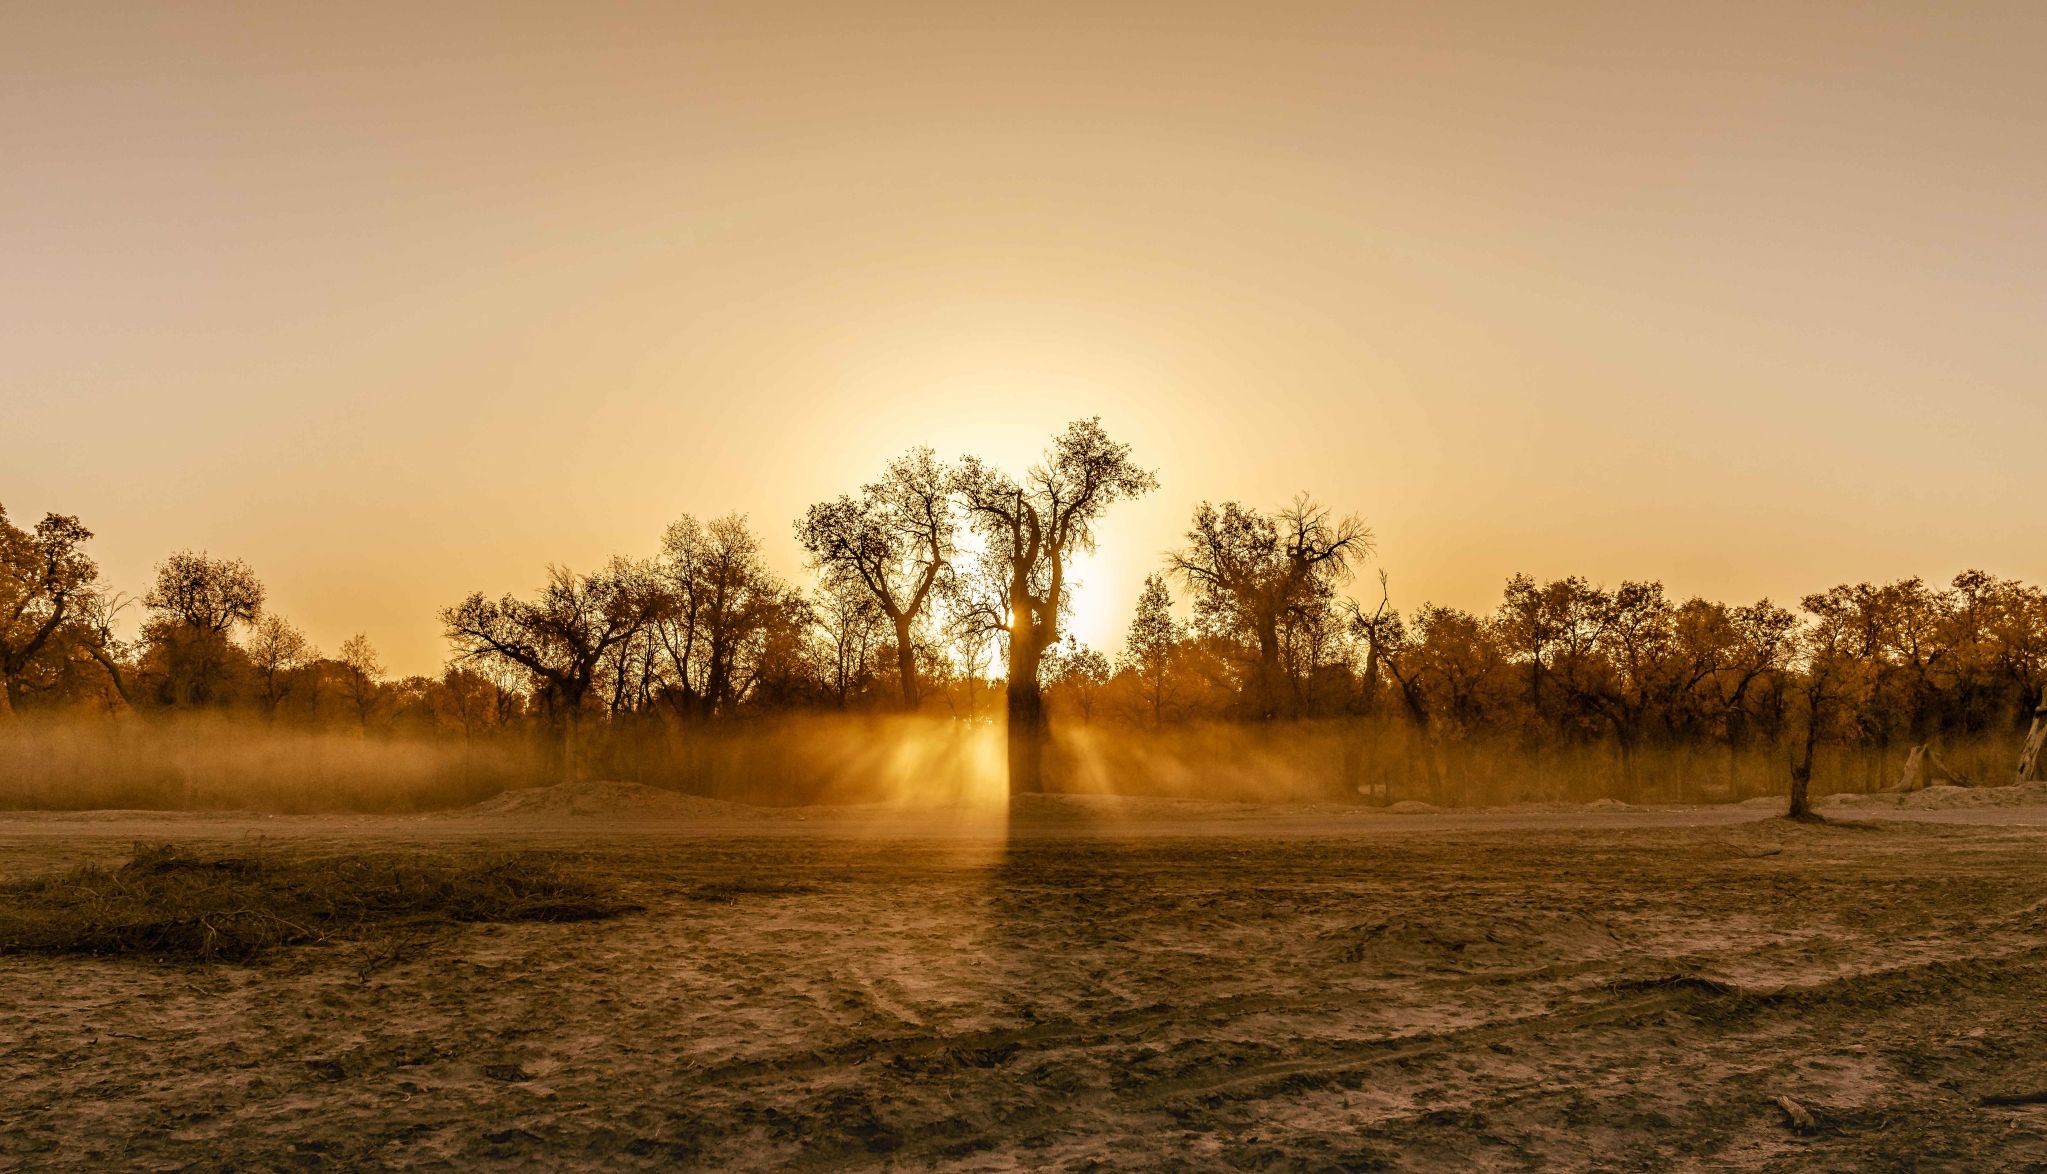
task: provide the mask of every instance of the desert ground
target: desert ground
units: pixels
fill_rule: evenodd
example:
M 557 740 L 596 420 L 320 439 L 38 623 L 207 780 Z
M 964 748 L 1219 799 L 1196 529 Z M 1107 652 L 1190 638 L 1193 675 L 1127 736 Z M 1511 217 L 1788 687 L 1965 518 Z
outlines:
M 1033 798 L 1005 815 L 866 808 L 764 811 L 605 784 L 513 793 L 455 815 L 400 818 L 85 813 L 0 815 L 0 881 L 123 860 L 138 841 L 297 854 L 400 850 L 473 857 L 513 850 L 561 859 L 640 909 L 608 921 L 470 926 L 291 947 L 251 964 L 0 954 L 0 1168 L 730 1167 L 1783 1170 L 2047 1168 L 2047 1103 L 2047 1031 L 2047 806 L 2036 791 L 1836 799 L 1825 825 L 1789 824 L 1765 807 L 1448 811 Z

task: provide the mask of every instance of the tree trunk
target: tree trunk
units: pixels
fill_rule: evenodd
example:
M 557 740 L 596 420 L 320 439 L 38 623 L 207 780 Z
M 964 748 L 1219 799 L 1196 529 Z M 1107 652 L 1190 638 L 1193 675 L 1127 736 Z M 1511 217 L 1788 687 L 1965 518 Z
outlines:
M 894 621 L 899 677 L 903 707 L 906 712 L 914 712 L 919 708 L 920 696 L 918 687 L 915 651 L 911 636 L 911 618 L 904 614 Z
M 134 706 L 126 680 L 117 662 L 102 648 L 96 645 L 88 645 L 88 653 L 107 673 L 122 704 L 132 711 Z
M 1007 691 L 1007 724 L 1006 735 L 1010 793 L 1014 795 L 1044 793 L 1043 761 L 1047 732 L 1041 688 L 1037 680 L 1043 649 L 1016 647 L 1012 656 Z
M 1811 763 L 1809 757 L 1794 762 L 1792 766 L 1792 777 L 1787 816 L 1794 820 L 1807 820 L 1812 816 L 1809 800 L 1809 786 L 1811 774 Z
M 1811 811 L 1809 800 L 1809 785 L 1812 774 L 1817 737 L 1817 716 L 1809 724 L 1799 751 L 1791 763 L 1791 786 L 1786 817 L 1799 821 L 1818 821 L 1819 817 Z
M 577 781 L 579 764 L 580 718 L 577 707 L 567 710 L 563 715 L 562 766 L 563 771 L 562 782 L 570 783 Z
M 1281 667 L 1278 637 L 1276 628 L 1261 627 L 1258 633 L 1259 647 L 1258 661 L 1255 669 L 1254 692 L 1257 709 L 1256 717 L 1270 719 L 1276 716 L 1279 710 Z
M 1616 740 L 1620 763 L 1620 798 L 1628 802 L 1638 802 L 1639 790 L 1637 774 L 1636 741 L 1637 736 L 1631 727 L 1616 724 Z
M 2040 781 L 2047 773 L 2047 745 L 2047 689 L 2043 689 L 2041 700 L 2035 712 L 2028 735 L 2020 757 L 2016 782 Z

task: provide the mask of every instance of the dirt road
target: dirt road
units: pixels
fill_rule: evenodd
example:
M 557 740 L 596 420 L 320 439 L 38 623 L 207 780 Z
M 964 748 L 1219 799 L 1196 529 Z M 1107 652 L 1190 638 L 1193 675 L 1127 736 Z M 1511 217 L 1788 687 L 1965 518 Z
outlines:
M 259 834 L 299 852 L 398 843 L 451 854 L 536 846 L 578 855 L 647 911 L 605 923 L 476 927 L 425 938 L 302 948 L 255 967 L 0 956 L 0 1167 L 698 1166 L 1196 1167 L 1371 1169 L 2008 1169 L 2047 1164 L 2047 1105 L 1983 1105 L 1982 1098 L 2047 1091 L 2047 832 L 2038 809 L 1913 813 L 1915 821 L 1795 827 L 1752 810 L 1361 818 L 1334 811 L 1131 812 L 1114 819 L 1087 808 L 1029 813 L 1013 826 L 869 813 L 648 822 L 616 818 L 391 819 L 0 818 L 0 874 L 18 876 L 121 855 L 138 838 L 234 843 Z M 1779 1096 L 1813 1115 L 1809 1132 L 1791 1127 Z

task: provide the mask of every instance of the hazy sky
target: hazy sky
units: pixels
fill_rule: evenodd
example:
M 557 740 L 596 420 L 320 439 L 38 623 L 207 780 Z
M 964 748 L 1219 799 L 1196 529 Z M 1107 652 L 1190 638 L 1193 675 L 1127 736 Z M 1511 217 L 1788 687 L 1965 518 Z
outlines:
M 114 4 L 0 1 L 0 499 L 21 522 L 53 509 L 83 516 L 111 581 L 138 592 L 163 554 L 185 546 L 250 560 L 275 606 L 329 651 L 362 628 L 398 672 L 433 671 L 444 655 L 434 611 L 470 591 L 530 590 L 547 564 L 649 554 L 676 515 L 749 512 L 780 571 L 802 571 L 790 520 L 917 442 L 1021 467 L 1067 419 L 1096 413 L 1160 475 L 1160 492 L 1114 513 L 1078 601 L 1082 638 L 1115 647 L 1137 587 L 1202 497 L 1274 505 L 1304 489 L 1373 523 L 1398 603 L 1490 604 L 1509 573 L 1662 578 L 1675 593 L 1785 597 L 1847 579 L 1985 570 L 2047 581 L 2047 217 L 2047 4 L 1304 4 Z

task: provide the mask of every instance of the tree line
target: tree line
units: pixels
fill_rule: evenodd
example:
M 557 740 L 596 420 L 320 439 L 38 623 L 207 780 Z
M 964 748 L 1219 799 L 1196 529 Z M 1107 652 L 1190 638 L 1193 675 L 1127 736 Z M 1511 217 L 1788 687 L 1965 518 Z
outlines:
M 267 606 L 263 583 L 245 562 L 183 550 L 164 559 L 144 595 L 132 599 L 102 581 L 79 519 L 53 514 L 26 530 L 0 512 L 0 718 L 38 710 L 127 713 L 236 712 L 273 724 L 470 739 L 545 736 L 567 776 L 603 771 L 619 745 L 767 713 L 907 711 L 977 721 L 1003 715 L 1013 789 L 1047 786 L 1045 748 L 1052 722 L 1154 727 L 1324 719 L 1401 727 L 1404 745 L 1441 774 L 1474 744 L 1540 755 L 1563 748 L 1610 754 L 1624 798 L 1641 792 L 1636 763 L 1648 749 L 1787 750 L 1810 771 L 1814 745 L 1888 747 L 2021 732 L 2047 689 L 2047 599 L 2037 587 L 1971 570 L 1938 587 L 1917 579 L 1835 586 L 1788 605 L 1672 598 L 1659 583 L 1513 577 L 1489 614 L 1430 604 L 1396 608 L 1386 572 L 1357 582 L 1375 552 L 1370 529 L 1304 495 L 1271 511 L 1235 501 L 1197 505 L 1184 539 L 1145 581 L 1120 652 L 1091 649 L 1068 633 L 1074 557 L 1094 548 L 1098 521 L 1119 502 L 1155 490 L 1158 480 L 1092 419 L 1055 435 L 1039 461 L 1015 475 L 970 456 L 948 462 L 919 447 L 887 464 L 872 482 L 811 507 L 792 523 L 812 576 L 799 586 L 770 571 L 746 516 L 676 520 L 649 558 L 618 557 L 591 571 L 550 566 L 538 592 L 469 595 L 439 613 L 451 655 L 441 675 L 392 678 L 361 633 L 328 655 Z M 118 634 L 128 609 L 141 609 L 135 636 Z

